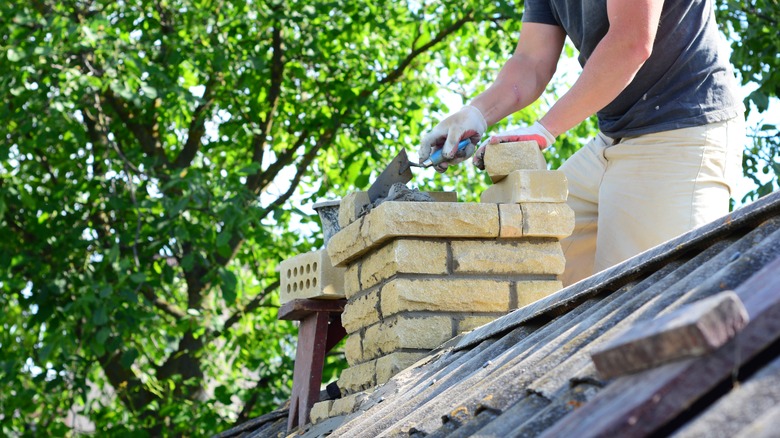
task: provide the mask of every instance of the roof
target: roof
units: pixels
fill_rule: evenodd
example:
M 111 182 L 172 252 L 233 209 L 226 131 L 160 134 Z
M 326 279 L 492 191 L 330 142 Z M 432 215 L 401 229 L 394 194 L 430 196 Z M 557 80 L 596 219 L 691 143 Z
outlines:
M 678 433 L 682 436 L 770 436 L 780 424 L 780 359 L 777 346 L 780 341 L 780 193 L 771 194 L 708 225 L 690 232 L 452 340 L 371 393 L 355 414 L 326 420 L 303 431 L 302 436 L 376 437 L 381 436 L 569 436 L 639 436 Z M 734 290 L 744 303 L 751 321 L 737 336 L 715 352 L 607 381 L 599 376 L 589 354 L 638 322 L 646 321 L 725 290 Z M 247 436 L 275 436 L 267 430 L 247 432 Z

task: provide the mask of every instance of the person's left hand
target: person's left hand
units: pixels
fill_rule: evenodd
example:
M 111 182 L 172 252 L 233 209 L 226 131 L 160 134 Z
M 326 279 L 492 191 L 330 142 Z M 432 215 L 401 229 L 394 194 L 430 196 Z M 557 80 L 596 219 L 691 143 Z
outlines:
M 541 151 L 554 143 L 555 137 L 542 125 L 538 121 L 529 127 L 518 128 L 497 134 L 490 137 L 480 145 L 473 159 L 473 164 L 479 169 L 484 170 L 484 157 L 487 146 L 491 144 L 525 141 L 536 141 Z

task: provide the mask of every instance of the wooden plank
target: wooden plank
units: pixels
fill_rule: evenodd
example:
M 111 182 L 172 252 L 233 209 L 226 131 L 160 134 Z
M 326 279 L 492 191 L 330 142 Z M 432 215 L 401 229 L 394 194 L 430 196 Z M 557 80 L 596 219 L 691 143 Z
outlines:
M 328 313 L 324 312 L 311 313 L 302 320 L 299 328 L 298 343 L 294 368 L 292 393 L 288 421 L 288 432 L 297 427 L 308 423 L 311 407 L 318 401 L 321 384 L 329 319 Z
M 742 299 L 751 322 L 729 342 L 712 354 L 675 363 L 639 374 L 620 378 L 610 384 L 588 403 L 565 417 L 544 433 L 544 437 L 573 436 L 583 437 L 610 436 L 646 436 L 656 431 L 682 413 L 719 384 L 733 378 L 733 373 L 780 338 L 780 258 L 779 256 L 737 288 L 736 292 Z
M 278 315 L 278 320 L 301 320 L 312 313 L 321 312 L 342 313 L 346 303 L 346 299 L 334 300 L 295 299 L 284 304 L 279 308 Z
M 726 291 L 682 307 L 674 311 L 651 320 L 641 322 L 628 329 L 624 334 L 617 337 L 591 353 L 592 360 L 602 378 L 607 379 L 630 374 L 684 358 L 702 355 L 715 350 L 724 344 L 747 324 L 748 316 L 743 304 L 734 291 Z

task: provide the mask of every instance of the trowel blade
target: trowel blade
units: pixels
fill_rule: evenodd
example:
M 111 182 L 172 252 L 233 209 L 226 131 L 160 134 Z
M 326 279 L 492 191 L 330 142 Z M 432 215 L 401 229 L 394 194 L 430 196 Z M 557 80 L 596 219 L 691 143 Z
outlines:
M 411 180 L 413 175 L 411 171 L 408 156 L 403 148 L 399 153 L 382 172 L 367 191 L 369 199 L 372 203 L 381 198 L 386 197 L 392 185 L 399 182 L 405 184 Z

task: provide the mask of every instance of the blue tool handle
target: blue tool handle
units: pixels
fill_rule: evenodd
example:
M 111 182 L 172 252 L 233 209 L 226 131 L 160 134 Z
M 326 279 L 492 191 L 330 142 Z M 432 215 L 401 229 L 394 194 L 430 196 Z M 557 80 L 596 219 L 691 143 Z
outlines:
M 438 149 L 426 160 L 422 163 L 424 167 L 429 167 L 437 165 L 445 161 L 443 154 L 443 149 Z M 456 156 L 464 152 L 467 147 L 471 142 L 468 138 L 461 141 L 458 145 Z

